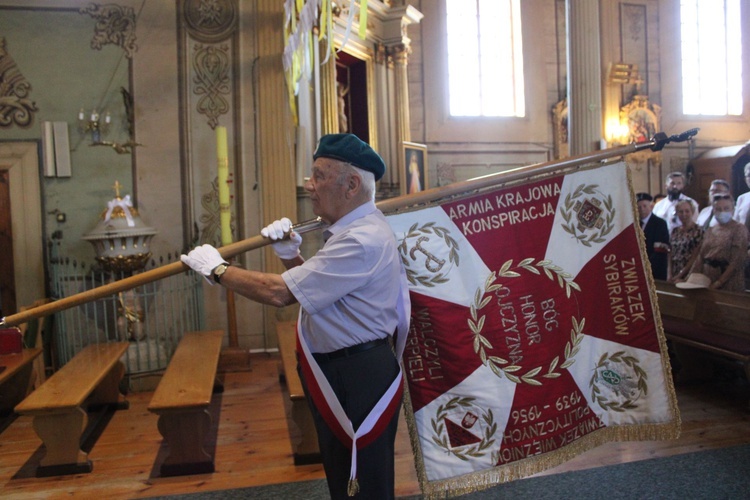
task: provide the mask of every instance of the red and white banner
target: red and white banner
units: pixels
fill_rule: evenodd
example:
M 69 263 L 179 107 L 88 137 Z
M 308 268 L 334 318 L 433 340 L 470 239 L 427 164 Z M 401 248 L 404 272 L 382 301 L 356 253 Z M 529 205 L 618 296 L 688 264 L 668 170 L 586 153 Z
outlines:
M 607 441 L 676 438 L 679 433 L 679 416 L 654 289 L 643 247 L 634 222 L 633 196 L 625 163 L 616 163 L 502 188 L 416 211 L 389 216 L 410 282 L 412 322 L 403 358 L 409 397 L 406 405 L 421 487 L 425 494 L 460 494 L 539 472 Z

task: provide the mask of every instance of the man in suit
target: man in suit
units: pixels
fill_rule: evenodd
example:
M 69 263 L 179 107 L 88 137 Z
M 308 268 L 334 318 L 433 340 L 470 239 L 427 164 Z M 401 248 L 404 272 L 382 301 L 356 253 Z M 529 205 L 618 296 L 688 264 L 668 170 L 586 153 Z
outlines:
M 669 233 L 666 221 L 652 213 L 653 206 L 652 204 L 653 198 L 647 193 L 638 193 L 636 196 L 640 225 L 645 237 L 647 255 L 650 262 L 654 279 L 667 280 L 669 242 Z

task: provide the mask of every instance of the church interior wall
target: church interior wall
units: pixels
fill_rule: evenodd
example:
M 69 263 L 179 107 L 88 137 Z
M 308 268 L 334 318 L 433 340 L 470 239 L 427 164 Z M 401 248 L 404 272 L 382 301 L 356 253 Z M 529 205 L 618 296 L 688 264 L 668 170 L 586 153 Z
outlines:
M 216 215 L 211 183 L 216 175 L 215 132 L 198 108 L 194 84 L 190 83 L 192 53 L 200 43 L 224 44 L 231 62 L 228 94 L 221 96 L 230 108 L 218 116 L 218 124 L 228 127 L 233 176 L 232 204 L 235 238 L 255 236 L 268 218 L 261 196 L 266 188 L 261 167 L 275 157 L 261 147 L 273 133 L 293 157 L 291 163 L 265 167 L 291 170 L 288 192 L 301 192 L 303 162 L 294 153 L 311 147 L 297 148 L 287 101 L 265 101 L 259 93 L 267 60 L 260 57 L 258 27 L 277 20 L 267 18 L 263 0 L 225 0 L 218 4 L 236 7 L 236 32 L 223 41 L 205 43 L 185 36 L 179 1 L 119 0 L 115 5 L 132 9 L 137 17 L 132 58 L 115 42 L 91 48 L 95 19 L 79 11 L 92 3 L 88 0 L 0 0 L 0 36 L 23 77 L 30 83 L 30 97 L 37 106 L 31 125 L 0 128 L 0 141 L 42 141 L 42 121 L 67 121 L 70 138 L 72 173 L 69 177 L 41 177 L 43 228 L 38 238 L 47 241 L 55 234 L 63 239 L 65 254 L 81 261 L 93 261 L 93 249 L 81 237 L 93 227 L 112 194 L 115 180 L 134 198 L 145 222 L 159 230 L 153 241 L 154 255 L 176 254 L 198 241 Z M 424 15 L 422 21 L 405 27 L 410 43 L 408 58 L 409 130 L 411 141 L 427 145 L 429 188 L 557 157 L 552 110 L 566 95 L 565 0 L 523 0 L 525 57 L 527 74 L 527 117 L 496 121 L 452 120 L 436 105 L 446 82 L 439 77 L 444 59 L 441 51 L 440 0 L 414 0 L 407 2 Z M 680 81 L 678 0 L 601 0 L 602 69 L 629 56 L 641 64 L 650 102 L 661 107 L 661 130 L 671 135 L 698 126 L 702 129 L 693 145 L 677 144 L 657 158 L 635 160 L 634 179 L 638 188 L 658 191 L 664 172 L 683 169 L 691 157 L 713 148 L 747 142 L 750 137 L 750 92 L 746 86 L 744 115 L 731 119 L 697 119 L 681 115 L 678 89 Z M 90 147 L 90 132 L 79 132 L 76 118 L 82 106 L 89 112 L 96 105 L 112 111 L 113 121 L 108 137 L 114 141 L 140 143 L 125 155 L 109 147 Z M 237 302 L 241 346 L 262 350 L 276 344 L 264 318 L 267 310 L 241 298 Z M 205 286 L 207 329 L 226 328 L 225 295 L 219 287 Z M 632 85 L 609 85 L 602 74 L 603 112 L 613 115 L 639 90 Z M 131 91 L 135 116 L 134 136 L 128 137 L 120 86 Z M 268 269 L 271 252 L 251 252 L 239 259 L 241 264 L 252 269 Z M 387 159 L 396 157 L 397 146 L 383 126 L 379 139 Z M 390 113 L 394 99 L 391 89 L 378 89 L 377 107 Z M 260 111 L 277 113 L 279 127 L 267 128 L 257 125 Z M 375 9 L 401 6 L 404 1 L 373 2 Z M 393 72 L 376 77 L 393 87 Z M 614 142 L 603 116 L 604 141 Z M 750 33 L 750 16 L 743 16 L 743 33 Z M 312 116 L 300 116 L 300 127 L 309 127 Z M 744 57 L 743 75 L 750 75 L 750 58 Z M 750 48 L 750 36 L 744 36 L 743 48 Z M 309 216 L 303 205 L 295 216 Z M 742 7 L 750 10 L 750 0 L 742 0 Z

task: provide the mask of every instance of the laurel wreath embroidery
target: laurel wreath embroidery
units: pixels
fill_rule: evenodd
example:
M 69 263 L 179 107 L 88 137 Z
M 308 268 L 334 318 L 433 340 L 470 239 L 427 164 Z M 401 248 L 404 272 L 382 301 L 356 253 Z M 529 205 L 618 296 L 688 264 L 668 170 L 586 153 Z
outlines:
M 506 366 L 509 362 L 501 357 L 488 355 L 486 349 L 493 349 L 493 345 L 482 333 L 485 321 L 485 315 L 479 316 L 478 312 L 482 309 L 491 301 L 492 297 L 486 295 L 502 288 L 501 284 L 494 284 L 498 277 L 496 273 L 492 272 L 485 281 L 484 289 L 478 288 L 475 294 L 474 301 L 470 308 L 471 317 L 468 321 L 468 325 L 474 336 L 473 344 L 474 352 L 479 354 L 482 363 L 488 366 L 497 377 L 504 375 L 512 382 L 519 384 L 523 382 L 530 385 L 541 386 L 542 382 L 536 379 L 542 370 L 541 365 L 519 376 L 515 374 L 522 370 L 522 366 L 512 365 Z M 539 271 L 535 266 L 541 267 L 549 278 L 555 280 L 552 275 L 554 271 L 560 286 L 565 288 L 567 297 L 570 297 L 570 288 L 580 291 L 580 287 L 570 279 L 570 275 L 547 260 L 538 261 L 535 265 L 530 257 L 521 261 L 517 267 L 538 275 Z M 567 368 L 575 362 L 575 356 L 578 352 L 584 336 L 585 317 L 580 322 L 573 316 L 573 327 L 570 341 L 566 343 L 564 352 L 565 356 L 560 368 Z M 540 377 L 551 379 L 561 376 L 557 370 L 560 356 L 556 356 L 550 363 L 546 372 Z M 520 277 L 519 273 L 511 270 L 513 260 L 509 260 L 504 263 L 499 272 L 500 277 Z
M 600 231 L 594 232 L 587 236 L 585 233 L 578 233 L 575 223 L 575 219 L 571 220 L 572 216 L 572 210 L 576 199 L 585 194 L 594 195 L 598 186 L 597 184 L 589 185 L 581 184 L 576 188 L 572 194 L 568 193 L 565 199 L 564 208 L 560 211 L 567 224 L 562 224 L 562 228 L 573 236 L 578 241 L 586 246 L 591 247 L 591 243 L 601 243 L 607 241 L 604 237 L 612 231 L 615 212 L 613 201 L 610 194 L 603 200 L 607 213 L 605 223 Z
M 594 369 L 594 373 L 589 384 L 591 388 L 591 399 L 596 401 L 602 409 L 620 412 L 630 409 L 638 408 L 635 402 L 642 395 L 646 395 L 648 391 L 647 378 L 647 373 L 638 365 L 638 361 L 634 356 L 625 355 L 625 351 L 619 351 L 609 356 L 607 352 L 602 355 Z M 599 369 L 606 366 L 607 360 L 618 363 L 623 363 L 634 370 L 637 376 L 637 387 L 641 394 L 637 398 L 631 399 L 627 399 L 621 403 L 610 401 L 601 393 L 601 389 L 596 385 L 600 382 L 599 373 Z
M 430 222 L 419 227 L 417 222 L 411 226 L 399 245 L 399 251 L 406 273 L 409 283 L 415 286 L 420 285 L 426 287 L 434 287 L 435 285 L 447 282 L 448 280 L 443 273 L 436 273 L 430 277 L 421 275 L 410 268 L 408 258 L 409 250 L 407 246 L 407 240 L 425 234 L 429 235 L 433 234 L 443 239 L 449 249 L 448 258 L 450 262 L 457 266 L 459 265 L 458 243 L 450 236 L 450 231 L 440 226 L 436 226 L 434 222 Z
M 482 412 L 482 418 L 486 425 L 485 429 L 484 436 L 480 443 L 473 445 L 466 449 L 462 450 L 450 447 L 447 432 L 444 437 L 445 427 L 444 421 L 449 412 L 459 407 L 466 408 L 474 407 L 473 402 L 475 398 L 468 397 L 464 398 L 455 397 L 451 399 L 444 405 L 439 406 L 436 413 L 436 419 L 431 419 L 431 423 L 434 434 L 432 438 L 435 443 L 449 453 L 466 462 L 471 457 L 476 458 L 484 456 L 483 452 L 495 442 L 494 436 L 497 431 L 497 424 L 495 423 L 493 413 L 491 409 L 486 412 Z

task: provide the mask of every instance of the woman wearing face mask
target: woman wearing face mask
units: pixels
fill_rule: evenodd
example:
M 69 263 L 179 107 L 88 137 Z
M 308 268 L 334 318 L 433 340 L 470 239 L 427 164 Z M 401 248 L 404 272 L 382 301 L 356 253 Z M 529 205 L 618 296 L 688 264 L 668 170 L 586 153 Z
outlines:
M 675 206 L 676 215 L 682 224 L 674 228 L 670 236 L 670 263 L 669 270 L 671 278 L 669 280 L 673 282 L 684 279 L 687 275 L 694 258 L 692 257 L 697 256 L 704 234 L 703 228 L 693 221 L 694 207 L 688 200 L 681 200 Z
M 739 292 L 744 291 L 744 282 L 743 269 L 748 243 L 748 232 L 745 226 L 733 220 L 734 203 L 732 197 L 728 195 L 717 195 L 712 200 L 713 214 L 719 224 L 710 228 L 706 232 L 698 255 L 691 268 L 691 272 L 702 273 L 709 277 L 711 281 L 710 288 Z

